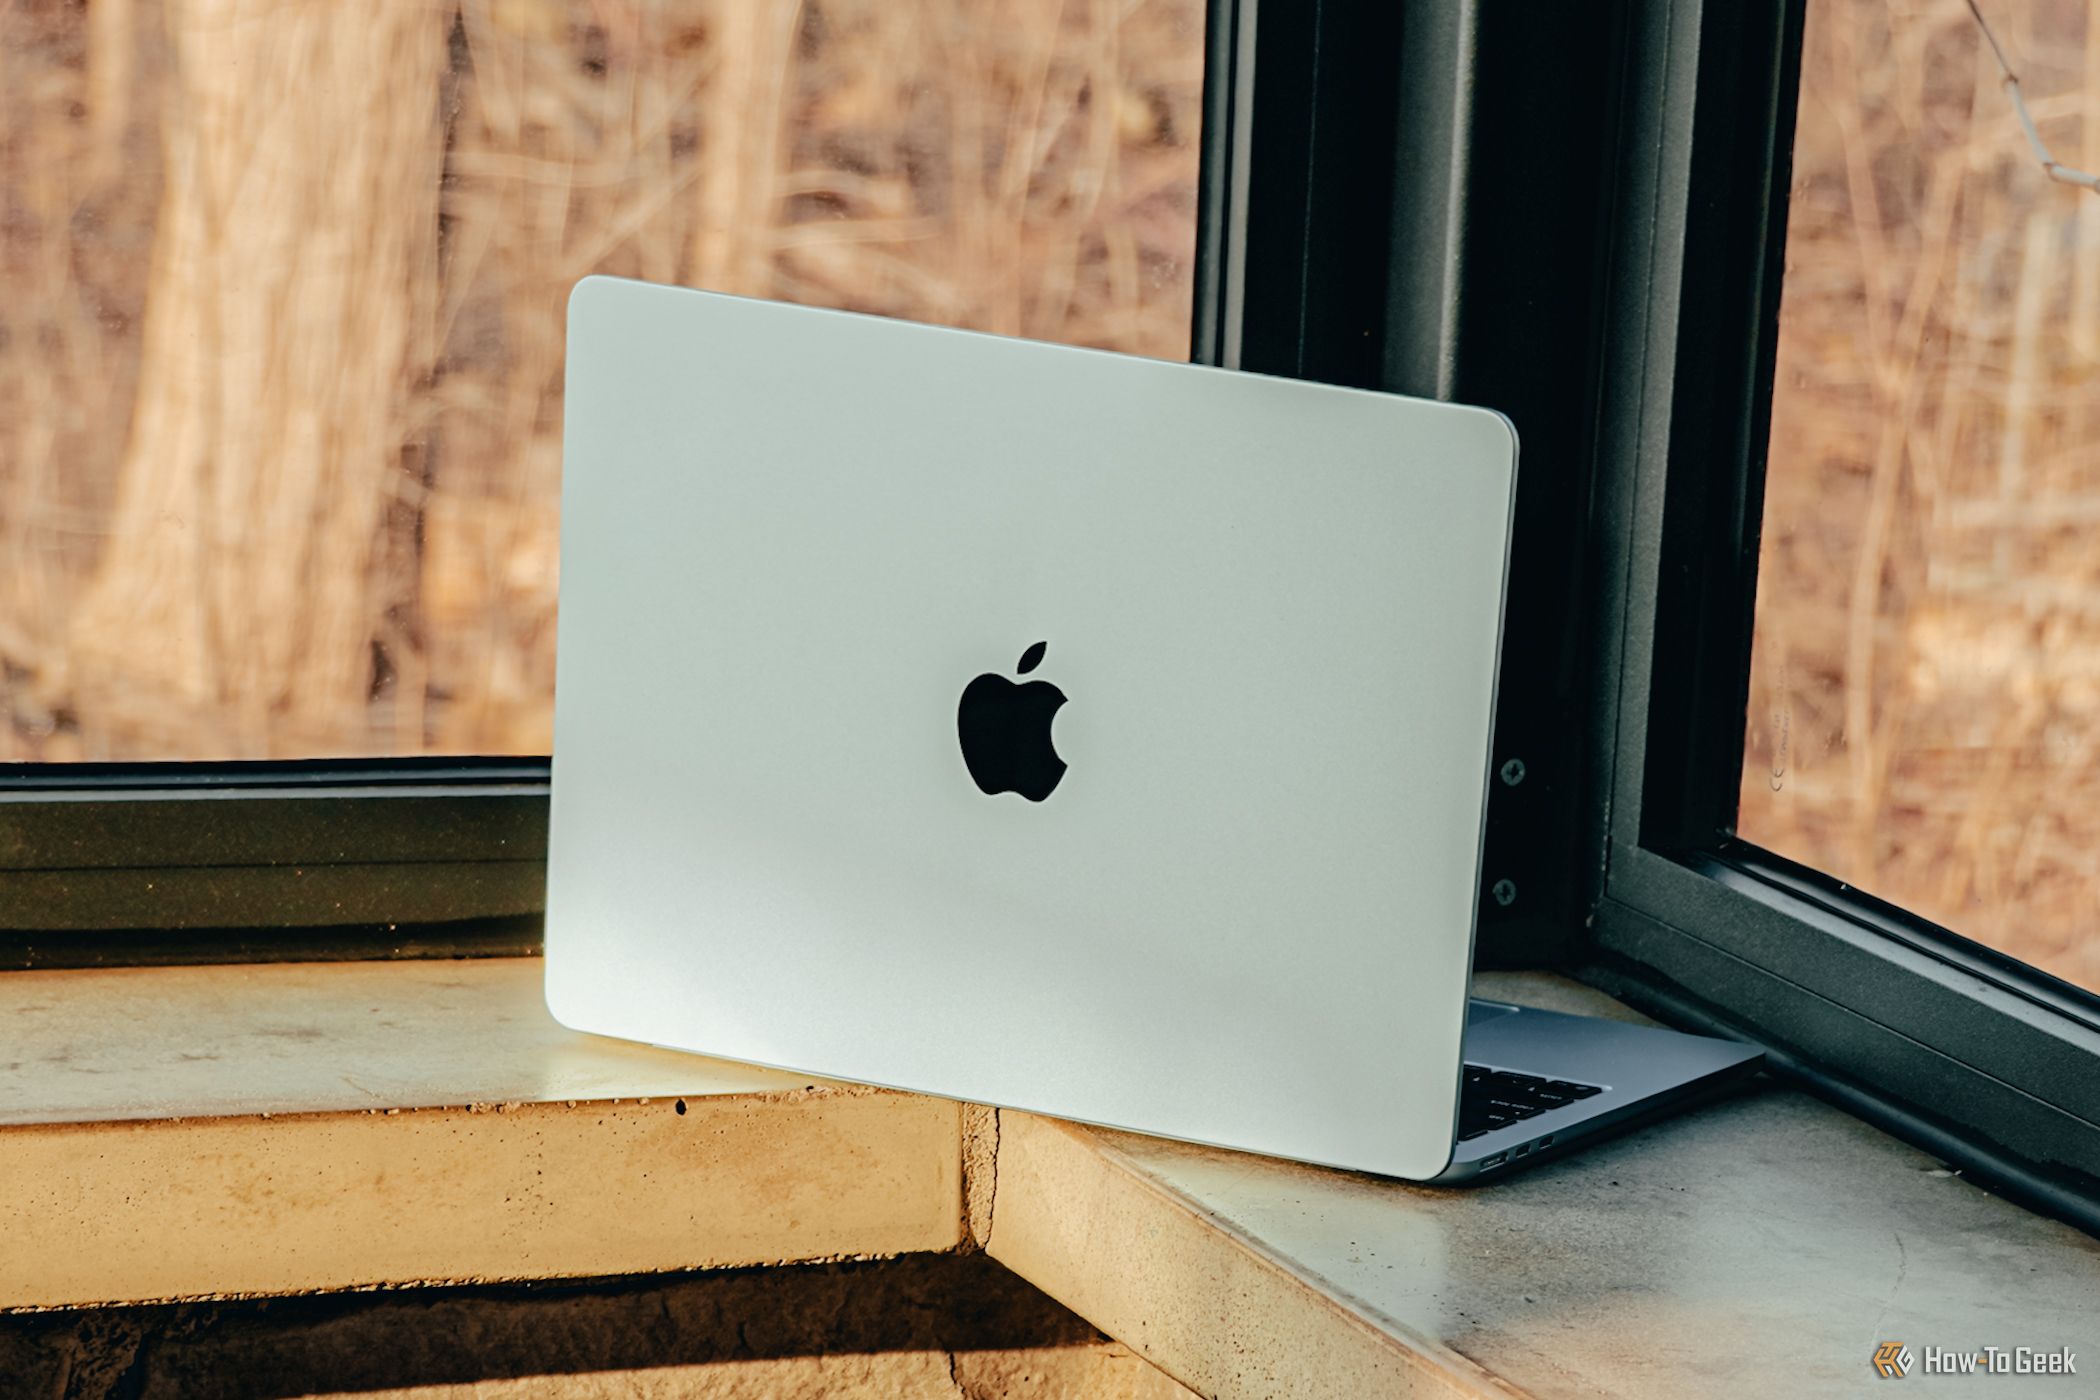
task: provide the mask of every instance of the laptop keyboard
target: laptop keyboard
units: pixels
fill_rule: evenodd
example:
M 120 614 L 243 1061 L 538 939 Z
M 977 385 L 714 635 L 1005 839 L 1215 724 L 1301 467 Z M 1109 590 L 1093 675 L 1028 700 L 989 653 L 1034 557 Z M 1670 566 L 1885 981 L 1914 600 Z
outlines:
M 1457 1140 L 1464 1141 L 1602 1092 L 1601 1086 L 1545 1078 L 1471 1064 L 1465 1065 Z

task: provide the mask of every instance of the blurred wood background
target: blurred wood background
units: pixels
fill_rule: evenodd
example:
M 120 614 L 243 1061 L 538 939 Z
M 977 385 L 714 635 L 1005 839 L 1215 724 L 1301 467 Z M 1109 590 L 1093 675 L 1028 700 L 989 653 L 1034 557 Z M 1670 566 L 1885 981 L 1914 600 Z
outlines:
M 0 14 L 0 760 L 150 760 L 440 753 L 543 754 L 550 744 L 563 300 L 576 278 L 599 271 L 1172 357 L 1187 354 L 1202 54 L 1202 0 L 376 0 L 9 0 Z

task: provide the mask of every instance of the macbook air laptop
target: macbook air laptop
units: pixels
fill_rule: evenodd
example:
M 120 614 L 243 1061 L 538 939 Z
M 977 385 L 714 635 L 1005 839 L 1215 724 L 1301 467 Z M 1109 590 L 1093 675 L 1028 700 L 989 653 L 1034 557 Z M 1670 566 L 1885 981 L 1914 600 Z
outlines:
M 1756 1065 L 1757 1051 L 1721 1041 L 1468 999 L 1517 446 L 1508 421 L 1485 410 L 597 277 L 570 298 L 546 991 L 554 1016 L 577 1029 L 768 1065 L 1411 1179 L 1465 1179 L 1554 1152 Z

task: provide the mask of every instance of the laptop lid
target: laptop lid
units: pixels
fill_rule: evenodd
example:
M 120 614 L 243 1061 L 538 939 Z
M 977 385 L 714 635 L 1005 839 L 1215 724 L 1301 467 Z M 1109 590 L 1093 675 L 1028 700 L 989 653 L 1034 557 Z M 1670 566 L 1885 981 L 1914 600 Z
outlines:
M 596 277 L 570 298 L 546 976 L 550 1009 L 570 1027 L 726 1057 L 1392 1175 L 1432 1177 L 1451 1156 L 1474 922 L 1516 450 L 1507 420 L 1483 410 Z

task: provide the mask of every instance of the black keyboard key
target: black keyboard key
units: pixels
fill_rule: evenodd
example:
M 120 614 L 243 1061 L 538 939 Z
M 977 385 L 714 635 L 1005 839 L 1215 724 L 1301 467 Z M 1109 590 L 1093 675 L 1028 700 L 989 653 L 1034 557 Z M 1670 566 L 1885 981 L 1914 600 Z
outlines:
M 1600 1087 L 1500 1070 L 1472 1064 L 1464 1066 L 1457 1140 L 1469 1141 L 1602 1092 Z
M 1515 1120 L 1521 1120 L 1535 1115 L 1545 1110 L 1546 1105 L 1535 1103 L 1524 1103 L 1510 1102 L 1499 1098 L 1489 1101 L 1495 1109 L 1508 1115 Z
M 1481 1115 L 1492 1113 L 1501 1120 L 1489 1126 L 1504 1126 L 1603 1092 L 1599 1086 L 1556 1080 L 1469 1064 L 1464 1070 L 1461 1108 L 1462 1130 L 1472 1130 L 1489 1121 Z

